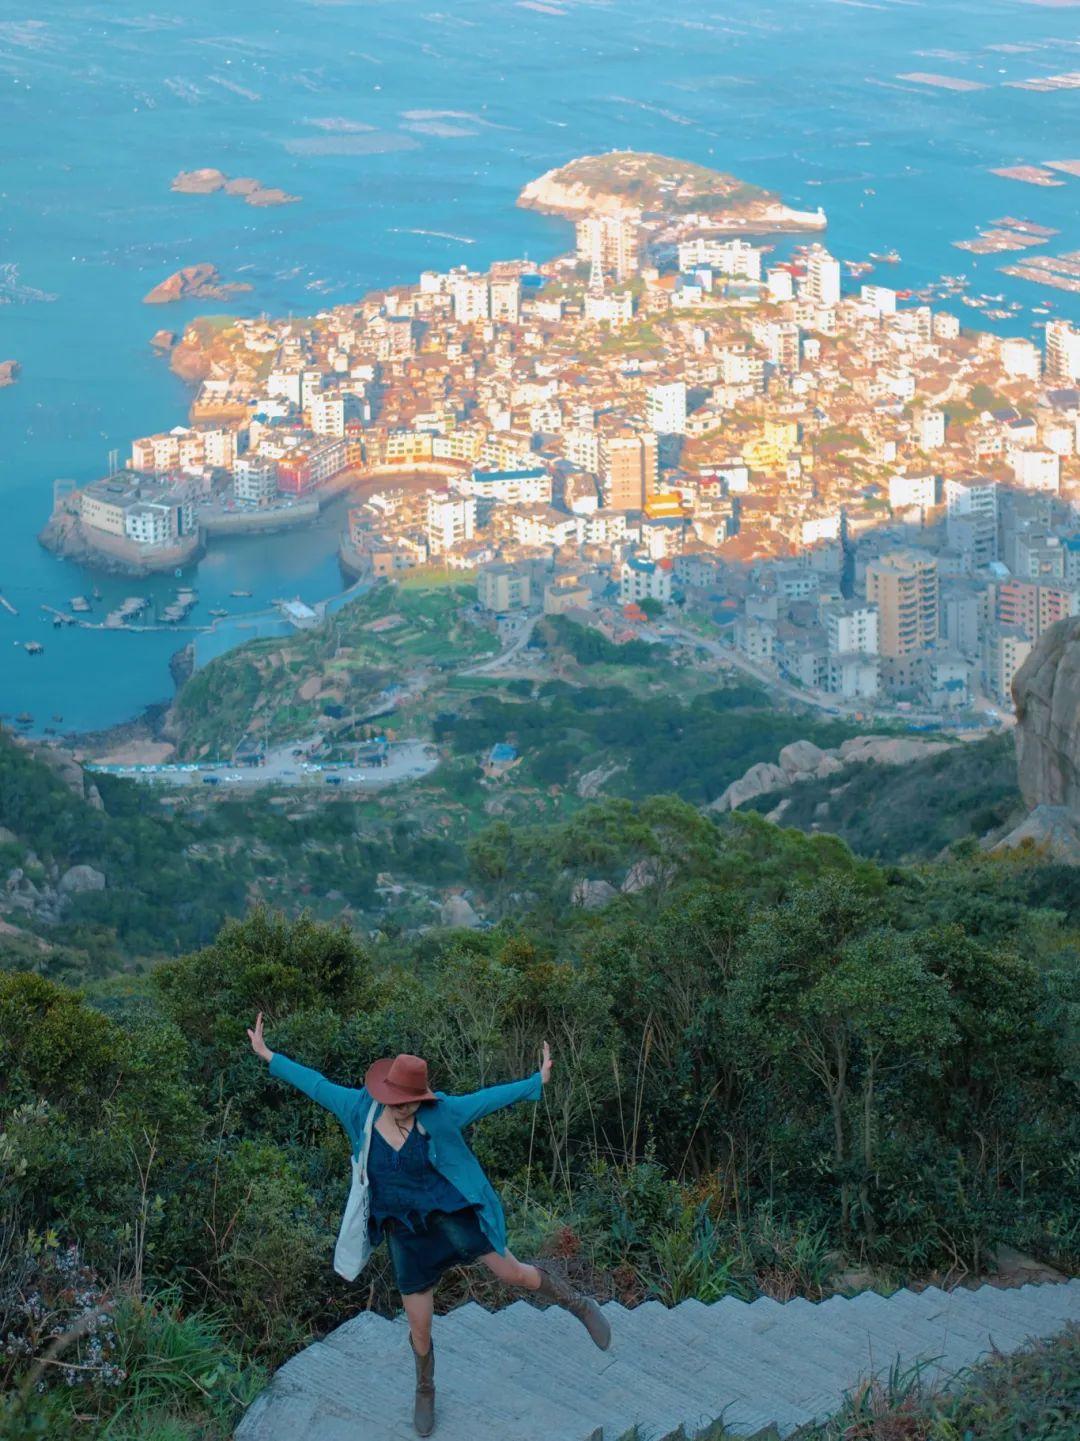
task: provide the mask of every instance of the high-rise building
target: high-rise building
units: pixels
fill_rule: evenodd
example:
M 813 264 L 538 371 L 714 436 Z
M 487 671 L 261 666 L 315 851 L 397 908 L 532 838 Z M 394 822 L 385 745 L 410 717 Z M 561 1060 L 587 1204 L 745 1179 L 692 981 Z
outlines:
M 487 279 L 481 276 L 455 275 L 452 287 L 455 320 L 464 324 L 491 317 L 491 290 Z
M 601 473 L 606 493 L 606 505 L 617 510 L 640 510 L 657 489 L 658 451 L 656 434 L 650 432 L 640 433 L 626 432 L 618 435 L 604 437 L 601 442 Z
M 1047 378 L 1071 384 L 1080 381 L 1080 331 L 1064 320 L 1047 321 L 1045 333 L 1046 343 L 1045 371 Z
M 646 398 L 646 418 L 650 429 L 660 435 L 680 435 L 686 432 L 687 402 L 687 388 L 685 382 L 679 381 L 649 387 Z
M 579 262 L 589 265 L 592 274 L 611 273 L 617 282 L 625 281 L 635 274 L 639 266 L 639 229 L 635 220 L 617 215 L 586 216 L 576 223 L 577 254 Z
M 841 271 L 840 264 L 823 246 L 815 245 L 810 249 L 807 259 L 807 270 L 804 288 L 806 296 L 820 306 L 831 307 L 839 303 L 841 296 Z
M 499 320 L 515 325 L 519 323 L 521 286 L 517 277 L 492 280 L 490 286 L 490 315 L 493 320 Z
M 867 601 L 878 606 L 879 651 L 885 657 L 901 657 L 932 645 L 938 637 L 938 578 L 936 560 L 915 550 L 900 550 L 882 556 L 867 565 L 866 579 Z

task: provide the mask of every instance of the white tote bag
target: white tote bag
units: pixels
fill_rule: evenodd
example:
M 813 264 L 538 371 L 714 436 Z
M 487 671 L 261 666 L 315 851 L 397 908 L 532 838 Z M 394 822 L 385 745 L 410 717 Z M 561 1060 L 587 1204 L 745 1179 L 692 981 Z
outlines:
M 334 1252 L 334 1270 L 345 1279 L 351 1281 L 357 1277 L 366 1265 L 372 1250 L 369 1236 L 370 1188 L 367 1169 L 372 1136 L 372 1131 L 377 1105 L 372 1103 L 366 1119 L 359 1155 L 351 1159 L 352 1181 Z

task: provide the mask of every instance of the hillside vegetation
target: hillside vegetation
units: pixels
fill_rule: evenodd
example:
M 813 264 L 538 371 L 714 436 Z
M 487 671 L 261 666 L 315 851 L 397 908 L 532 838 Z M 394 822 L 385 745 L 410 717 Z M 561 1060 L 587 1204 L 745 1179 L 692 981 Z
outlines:
M 354 1085 L 371 1057 L 407 1050 L 427 1055 L 438 1086 L 462 1090 L 530 1072 L 547 1036 L 557 1067 L 540 1109 L 507 1111 L 478 1127 L 472 1142 L 506 1199 L 515 1251 L 559 1255 L 585 1286 L 621 1300 L 824 1295 L 851 1285 L 852 1266 L 879 1285 L 990 1272 L 1002 1242 L 1070 1272 L 1080 1265 L 1075 1021 L 1080 995 L 1075 907 L 1037 863 L 969 857 L 943 865 L 879 868 L 829 836 L 807 837 L 740 814 L 715 823 L 675 798 L 586 806 L 568 821 L 523 828 L 497 824 L 475 840 L 469 860 L 503 918 L 487 932 L 400 934 L 365 943 L 347 929 L 256 911 L 148 975 L 100 980 L 80 992 L 15 958 L 0 978 L 0 1184 L 5 1252 L 0 1304 L 8 1436 L 70 1437 L 77 1412 L 86 1436 L 220 1441 L 271 1365 L 356 1310 L 358 1294 L 333 1277 L 328 1265 L 345 1183 L 345 1141 L 329 1115 L 272 1080 L 247 1049 L 244 1031 L 256 1009 L 267 1013 L 269 1045 Z M 439 1304 L 510 1299 L 472 1272 L 444 1285 Z M 395 1304 L 381 1252 L 364 1278 L 375 1306 Z M 63 1357 L 39 1366 L 53 1333 L 71 1331 Z M 607 902 L 585 909 L 573 897 L 604 879 Z

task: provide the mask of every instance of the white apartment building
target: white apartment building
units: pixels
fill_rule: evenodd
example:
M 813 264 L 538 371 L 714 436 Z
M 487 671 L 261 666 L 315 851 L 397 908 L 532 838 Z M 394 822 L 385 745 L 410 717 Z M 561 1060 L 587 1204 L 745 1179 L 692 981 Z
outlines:
M 234 470 L 233 490 L 236 499 L 251 504 L 264 504 L 277 495 L 277 464 L 272 459 L 259 455 L 246 455 L 238 458 Z
M 917 507 L 923 509 L 930 509 L 936 504 L 937 494 L 937 477 L 933 475 L 914 475 L 894 474 L 889 481 L 889 504 L 894 511 Z
M 427 498 L 426 509 L 426 533 L 431 554 L 441 554 L 473 538 L 475 529 L 476 500 L 470 496 L 457 496 L 446 493 L 430 493 Z
M 474 496 L 478 502 L 494 505 L 517 505 L 550 504 L 552 497 L 552 478 L 542 467 L 528 469 L 488 471 L 479 469 L 455 482 L 455 488 L 460 494 Z
M 323 373 L 315 369 L 308 369 L 300 372 L 300 407 L 304 410 L 309 410 L 313 399 L 321 390 L 323 382 Z
M 236 431 L 222 428 L 216 428 L 203 431 L 204 463 L 208 467 L 231 470 L 234 466 L 237 458 L 239 436 Z
M 577 539 L 579 517 L 566 514 L 548 506 L 521 507 L 511 512 L 511 522 L 515 539 L 523 545 L 560 548 Z
M 564 453 L 568 459 L 581 469 L 595 473 L 600 471 L 600 435 L 595 429 L 574 429 L 563 431 Z
M 521 290 L 520 281 L 515 277 L 492 280 L 490 284 L 490 316 L 493 320 L 515 325 L 519 324 Z
M 1010 376 L 1038 380 L 1041 374 L 1042 358 L 1038 348 L 1030 341 L 1020 338 L 1009 338 L 1001 340 L 1000 357 L 1003 370 Z
M 680 272 L 690 272 L 699 267 L 706 267 L 728 277 L 760 282 L 762 275 L 762 251 L 742 239 L 722 240 L 712 237 L 698 237 L 678 243 L 678 261 Z
M 1070 385 L 1080 381 L 1080 331 L 1064 320 L 1054 320 L 1047 323 L 1045 332 L 1046 346 L 1046 375 L 1048 379 Z
M 944 445 L 946 428 L 946 416 L 942 410 L 934 409 L 920 412 L 916 424 L 916 437 L 919 448 L 924 451 L 936 450 Z
M 162 546 L 168 544 L 172 537 L 172 507 L 153 503 L 141 503 L 129 507 L 125 513 L 125 534 L 128 539 L 145 546 Z
M 584 314 L 586 321 L 596 323 L 608 323 L 614 328 L 629 324 L 633 317 L 633 298 L 631 292 L 627 291 L 608 294 L 587 293 L 585 297 Z
M 580 544 L 591 545 L 609 545 L 617 543 L 625 539 L 627 532 L 626 512 L 604 509 L 597 509 L 590 514 L 578 514 L 578 540 Z
M 336 391 L 321 391 L 312 395 L 308 408 L 312 432 L 318 435 L 342 438 L 345 433 L 345 399 L 343 393 Z
M 670 561 L 654 561 L 635 556 L 624 559 L 620 568 L 620 598 L 624 603 L 639 602 L 647 597 L 665 604 L 671 601 L 672 585 L 672 574 Z
M 860 302 L 868 314 L 877 317 L 896 314 L 897 306 L 897 292 L 890 288 L 874 285 L 862 285 L 860 291 Z
M 576 224 L 577 259 L 602 275 L 606 272 L 612 273 L 616 282 L 623 282 L 636 273 L 639 263 L 639 227 L 632 218 L 616 215 L 586 216 Z
M 818 306 L 826 308 L 837 306 L 841 297 L 841 264 L 821 245 L 813 245 L 807 257 L 807 271 L 802 292 Z
M 854 602 L 840 606 L 829 607 L 824 616 L 828 649 L 832 656 L 852 654 L 874 655 L 878 654 L 878 611 L 876 606 Z
M 686 429 L 687 409 L 687 388 L 685 382 L 679 381 L 649 387 L 646 396 L 646 419 L 649 429 L 659 435 L 684 434 Z
M 301 376 L 299 372 L 278 369 L 271 371 L 266 382 L 266 392 L 269 397 L 280 397 L 291 402 L 294 406 L 301 407 Z
M 838 511 L 817 516 L 803 518 L 799 523 L 799 541 L 802 547 L 809 547 L 825 541 L 838 539 L 840 534 L 840 515 Z
M 768 270 L 766 279 L 770 298 L 774 303 L 782 303 L 792 300 L 794 296 L 794 280 L 790 270 L 777 267 Z
M 491 318 L 491 297 L 489 284 L 486 278 L 481 276 L 457 275 L 452 280 L 452 291 L 455 321 L 464 324 Z
M 1009 451 L 1007 458 L 1019 485 L 1026 489 L 1057 494 L 1060 487 L 1060 456 L 1051 450 L 1016 448 Z

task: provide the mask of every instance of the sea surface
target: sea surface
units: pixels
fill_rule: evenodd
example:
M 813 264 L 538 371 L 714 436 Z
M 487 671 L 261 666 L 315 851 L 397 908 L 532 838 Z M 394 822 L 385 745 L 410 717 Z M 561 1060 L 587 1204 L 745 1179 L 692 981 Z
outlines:
M 945 273 L 967 273 L 974 291 L 994 292 L 1080 320 L 1080 298 L 998 275 L 996 257 L 974 257 L 951 246 L 1000 215 L 1020 216 L 1060 229 L 1051 252 L 1080 248 L 1080 178 L 1046 189 L 993 176 L 991 167 L 1080 157 L 1080 91 L 1016 89 L 1016 82 L 1080 71 L 1080 7 L 1018 0 L 730 0 L 608 0 L 337 0 L 6 0 L 0 10 L 0 357 L 22 364 L 20 383 L 0 392 L 0 592 L 20 613 L 0 609 L 0 714 L 32 713 L 35 728 L 90 729 L 116 723 L 172 693 L 167 661 L 184 636 L 54 630 L 44 610 L 99 585 L 105 604 L 137 591 L 167 602 L 180 583 L 198 586 L 197 624 L 213 609 L 255 608 L 282 594 L 316 600 L 342 589 L 334 555 L 339 511 L 308 532 L 220 544 L 184 577 L 141 582 L 96 576 L 46 553 L 34 538 L 49 514 L 54 480 L 87 481 L 105 472 L 113 448 L 125 457 L 131 437 L 185 422 L 188 393 L 147 344 L 158 326 L 179 330 L 206 302 L 147 308 L 141 296 L 177 267 L 207 261 L 254 288 L 227 307 L 239 313 L 305 314 L 434 268 L 522 255 L 544 258 L 569 247 L 569 225 L 514 208 L 523 183 L 578 154 L 614 148 L 650 149 L 710 164 L 779 191 L 790 204 L 828 209 L 830 248 L 847 259 L 897 247 L 903 263 L 877 271 L 881 283 L 918 287 Z M 169 191 L 176 172 L 208 165 L 301 195 L 297 205 L 258 210 L 229 195 L 189 196 Z M 958 92 L 899 78 L 915 71 L 978 85 Z M 1041 320 L 1026 309 L 1010 328 L 1028 334 Z M 46 645 L 38 658 L 21 649 L 31 639 Z M 969 325 L 979 313 L 956 307 Z

